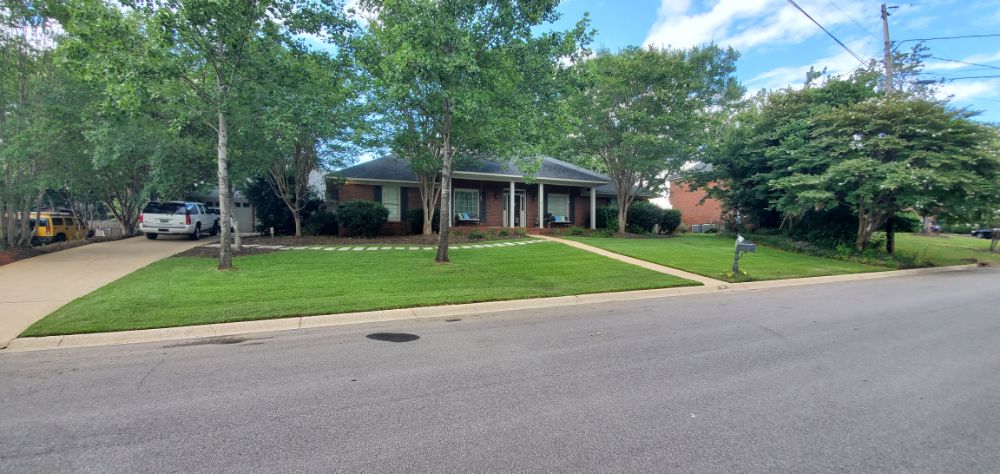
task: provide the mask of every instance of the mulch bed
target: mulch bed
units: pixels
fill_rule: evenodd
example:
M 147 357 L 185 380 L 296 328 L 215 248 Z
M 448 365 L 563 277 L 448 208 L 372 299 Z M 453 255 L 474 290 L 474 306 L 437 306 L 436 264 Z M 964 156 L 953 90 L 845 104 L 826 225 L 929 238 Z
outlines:
M 113 239 L 102 237 L 93 237 L 93 238 L 50 244 L 24 248 L 14 248 L 0 251 L 0 266 L 37 256 L 78 247 L 90 244 L 109 241 Z
M 241 256 L 263 254 L 278 251 L 277 249 L 250 247 L 245 245 L 258 245 L 298 247 L 303 246 L 323 246 L 327 247 L 365 245 L 402 245 L 437 246 L 438 235 L 417 235 L 383 236 L 370 238 L 330 236 L 304 236 L 300 237 L 286 236 L 261 236 L 243 237 L 241 242 L 244 246 L 241 250 L 232 252 L 234 256 Z M 199 246 L 176 255 L 176 257 L 190 257 L 219 258 L 219 247 L 213 247 Z M 449 244 L 461 244 L 491 242 L 515 240 L 525 238 L 516 234 L 506 238 L 498 238 L 473 240 L 464 235 L 458 235 L 452 234 L 449 239 Z

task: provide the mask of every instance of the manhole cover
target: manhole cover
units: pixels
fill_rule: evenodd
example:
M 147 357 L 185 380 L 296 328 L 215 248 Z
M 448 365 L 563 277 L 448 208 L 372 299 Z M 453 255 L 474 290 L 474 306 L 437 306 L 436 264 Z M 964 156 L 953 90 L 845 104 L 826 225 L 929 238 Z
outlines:
M 374 333 L 366 335 L 366 337 L 373 340 L 398 343 L 418 340 L 420 337 L 414 334 L 402 333 Z

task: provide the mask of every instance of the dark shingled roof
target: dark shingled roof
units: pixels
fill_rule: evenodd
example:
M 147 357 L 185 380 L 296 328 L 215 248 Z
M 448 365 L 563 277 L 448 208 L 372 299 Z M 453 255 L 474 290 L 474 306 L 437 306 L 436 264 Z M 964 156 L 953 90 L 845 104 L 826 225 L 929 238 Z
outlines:
M 334 173 L 348 179 L 359 179 L 393 181 L 416 182 L 416 178 L 409 165 L 408 161 L 392 155 L 388 155 L 384 157 L 357 164 Z M 543 157 L 536 178 L 556 180 L 565 180 L 593 182 L 598 181 L 606 183 L 597 187 L 597 193 L 601 195 L 615 195 L 615 188 L 607 176 L 564 161 L 549 157 Z M 512 162 L 497 162 L 480 159 L 456 166 L 455 172 L 485 173 L 496 175 L 523 177 L 523 173 Z M 639 195 L 645 197 L 655 197 L 656 193 L 640 192 Z
M 407 161 L 391 155 L 358 164 L 341 170 L 335 173 L 346 178 L 394 181 L 406 181 L 415 182 L 416 178 Z M 534 177 L 540 179 L 565 180 L 595 182 L 608 182 L 608 177 L 584 168 L 550 157 L 543 157 L 538 171 Z M 516 164 L 509 162 L 496 162 L 480 159 L 464 162 L 455 168 L 455 172 L 483 173 L 497 175 L 523 177 L 523 173 L 517 168 Z

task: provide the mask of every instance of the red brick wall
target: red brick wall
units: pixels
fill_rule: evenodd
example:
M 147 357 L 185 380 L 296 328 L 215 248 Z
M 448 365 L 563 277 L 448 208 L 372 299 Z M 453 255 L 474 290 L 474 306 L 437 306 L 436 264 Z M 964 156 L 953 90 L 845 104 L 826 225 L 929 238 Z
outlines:
M 486 214 L 480 217 L 480 226 L 500 227 L 505 226 L 503 219 L 504 192 L 509 190 L 510 186 L 509 182 L 476 181 L 455 179 L 452 184 L 455 189 L 479 189 L 481 199 L 485 201 Z M 573 225 L 589 228 L 589 196 L 584 196 L 581 192 L 584 188 L 565 186 L 545 185 L 545 193 L 570 194 L 573 207 Z M 515 183 L 515 190 L 526 192 L 526 227 L 537 228 L 539 215 L 538 202 L 538 184 Z M 375 196 L 374 185 L 352 183 L 339 185 L 340 203 L 357 199 L 373 201 Z M 407 192 L 407 209 L 421 209 L 419 188 L 404 188 Z M 409 229 L 405 222 L 389 222 L 382 228 L 387 235 L 397 235 L 401 233 L 408 233 Z M 610 201 L 608 198 L 598 197 L 598 207 L 607 206 Z
M 701 200 L 707 195 L 703 189 L 691 189 L 688 185 L 671 180 L 670 187 L 669 200 L 672 208 L 680 210 L 682 214 L 682 223 L 687 226 L 695 224 L 714 223 L 721 222 L 722 216 L 721 203 L 715 199 L 707 199 L 701 204 Z

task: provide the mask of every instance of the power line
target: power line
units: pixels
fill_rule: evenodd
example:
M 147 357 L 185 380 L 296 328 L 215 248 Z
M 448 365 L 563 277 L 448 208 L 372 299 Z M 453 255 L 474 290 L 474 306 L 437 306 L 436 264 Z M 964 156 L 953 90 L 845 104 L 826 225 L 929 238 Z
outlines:
M 951 78 L 941 77 L 940 82 L 948 82 L 959 80 L 972 79 L 1000 78 L 1000 74 L 995 75 L 985 75 L 975 76 L 955 77 Z M 920 81 L 916 81 L 919 83 L 921 82 L 928 83 L 928 81 Z M 938 82 L 940 81 L 929 81 L 930 82 Z
M 808 13 L 793 0 L 787 0 L 789 4 L 796 8 L 821 29 L 836 42 L 856 59 L 864 67 L 868 66 L 867 62 L 863 59 L 818 22 Z
M 957 63 L 969 65 L 982 67 L 992 69 L 1000 69 L 1000 67 L 996 66 L 989 65 L 976 63 L 950 59 L 937 57 L 933 56 L 927 56 L 931 59 L 942 61 Z
M 924 41 L 943 40 L 960 39 L 979 38 L 996 37 L 1000 37 L 1000 32 L 995 34 L 983 34 L 971 35 L 953 36 L 941 37 L 919 38 L 906 39 L 901 41 L 893 42 L 897 45 L 907 42 Z
M 875 33 L 874 33 L 855 19 L 838 5 L 832 0 L 827 0 L 828 3 L 833 6 L 860 28 L 868 33 L 872 36 L 875 36 Z

